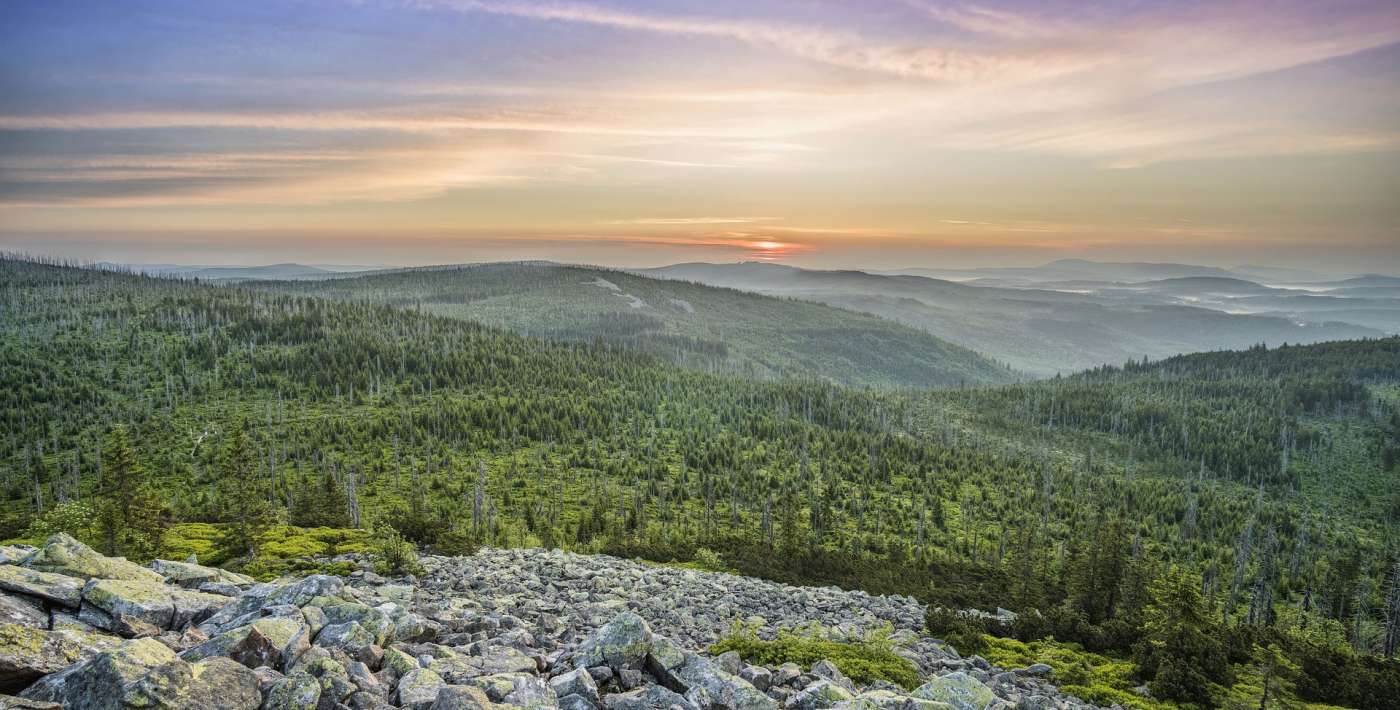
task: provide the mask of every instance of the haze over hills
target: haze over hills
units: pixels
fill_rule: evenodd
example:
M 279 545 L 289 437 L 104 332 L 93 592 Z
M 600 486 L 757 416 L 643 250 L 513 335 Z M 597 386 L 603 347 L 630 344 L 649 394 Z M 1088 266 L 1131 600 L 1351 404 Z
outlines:
M 120 269 L 155 276 L 186 278 L 213 281 L 235 281 L 264 279 L 293 280 L 332 278 L 347 273 L 376 270 L 384 267 L 349 265 L 308 265 L 296 263 L 283 263 L 253 266 L 221 266 L 162 264 L 120 264 L 105 262 L 96 265 L 100 267 Z
M 1095 265 L 1074 260 L 1049 269 L 1010 270 L 1024 280 L 1015 287 L 956 282 L 923 276 L 842 271 L 816 271 L 766 263 L 686 264 L 638 271 L 644 274 L 812 300 L 897 320 L 981 352 L 1018 370 L 1040 375 L 1063 374 L 1096 366 L 1200 351 L 1244 348 L 1256 344 L 1306 343 L 1380 336 L 1400 330 L 1400 299 L 1355 298 L 1268 287 L 1233 277 L 1221 269 L 1175 265 Z M 1100 278 L 1136 274 L 1141 283 L 1086 281 L 1096 273 Z M 1025 273 L 1047 280 L 1031 283 Z M 1144 273 L 1160 277 L 1142 280 Z
M 517 262 L 386 271 L 330 280 L 253 283 L 253 287 L 348 300 L 382 303 L 502 327 L 524 334 L 569 341 L 603 341 L 637 347 L 692 368 L 762 378 L 809 377 L 858 386 L 933 387 L 1013 381 L 1018 375 L 973 351 L 896 322 L 811 301 L 777 298 L 749 292 L 645 277 L 607 269 L 536 262 Z

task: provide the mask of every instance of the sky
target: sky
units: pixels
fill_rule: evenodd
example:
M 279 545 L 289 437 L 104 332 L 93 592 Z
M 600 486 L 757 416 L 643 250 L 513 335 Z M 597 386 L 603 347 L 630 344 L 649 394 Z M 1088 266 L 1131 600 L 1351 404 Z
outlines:
M 642 266 L 688 261 L 769 260 L 822 268 L 961 267 L 1034 264 L 1065 257 L 1307 267 L 1352 272 L 1400 272 L 1400 3 L 1390 0 L 947 2 L 940 0 L 598 0 L 236 0 L 0 0 L 0 250 L 133 263 L 249 264 L 283 262 L 396 265 L 527 259 Z

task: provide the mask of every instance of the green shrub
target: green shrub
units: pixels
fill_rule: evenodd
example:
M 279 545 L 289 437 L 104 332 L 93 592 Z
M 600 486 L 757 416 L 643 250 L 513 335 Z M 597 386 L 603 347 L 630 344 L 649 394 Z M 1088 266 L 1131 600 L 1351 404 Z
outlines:
M 436 542 L 432 546 L 433 551 L 437 554 L 445 556 L 462 556 L 474 554 L 481 545 L 475 536 L 461 529 L 454 528 L 438 535 Z
M 82 501 L 68 501 L 51 507 L 30 522 L 24 533 L 25 538 L 42 540 L 56 533 L 65 532 L 80 540 L 92 544 L 95 540 L 96 510 L 89 504 Z
M 423 573 L 414 545 L 395 529 L 387 525 L 378 525 L 372 533 L 371 547 L 376 569 L 382 574 L 401 575 L 412 574 L 417 575 Z
M 987 620 L 975 617 L 968 617 L 951 610 L 931 608 L 926 612 L 925 623 L 926 629 L 929 634 L 941 639 L 951 645 L 962 655 L 980 654 L 987 649 Z
M 770 666 L 790 662 L 806 668 L 821 660 L 829 660 L 856 683 L 865 684 L 878 680 L 894 683 L 905 688 L 912 688 L 919 684 L 918 670 L 912 663 L 894 653 L 888 630 L 860 640 L 840 641 L 822 638 L 815 633 L 801 635 L 785 630 L 772 640 L 759 639 L 753 629 L 737 626 L 729 635 L 710 647 L 710 652 L 717 654 L 736 650 L 747 662 Z

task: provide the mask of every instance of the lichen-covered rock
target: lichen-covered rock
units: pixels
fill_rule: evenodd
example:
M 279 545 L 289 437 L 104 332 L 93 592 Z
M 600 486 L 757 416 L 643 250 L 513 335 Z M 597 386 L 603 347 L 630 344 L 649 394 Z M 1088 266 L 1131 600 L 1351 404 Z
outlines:
M 326 575 L 311 575 L 290 584 L 277 588 L 267 597 L 266 604 L 270 605 L 287 604 L 300 607 L 307 604 L 316 597 L 338 597 L 344 587 L 344 581 L 338 577 Z
M 316 710 L 320 699 L 321 686 L 317 678 L 305 672 L 296 672 L 275 681 L 267 693 L 261 706 L 262 710 Z
M 83 602 L 105 613 L 108 618 L 114 619 L 119 615 L 130 617 L 152 625 L 161 629 L 170 628 L 174 615 L 174 604 L 167 587 L 161 582 L 94 579 L 83 590 Z M 116 631 L 114 623 L 106 629 Z
M 46 600 L 52 603 L 74 609 L 78 608 L 85 580 L 80 578 L 7 564 L 0 566 L 0 590 L 22 594 Z
M 15 696 L 0 694 L 0 709 L 7 710 L 62 710 L 62 706 L 56 703 L 34 700 Z
M 715 705 L 726 710 L 773 710 L 777 707 L 776 702 L 741 678 L 723 671 L 712 661 L 697 654 L 689 654 L 682 665 L 673 672 L 674 677 L 682 683 L 686 690 L 696 687 L 703 688 L 711 697 Z
M 413 710 L 426 710 L 435 702 L 441 689 L 447 685 L 441 676 L 429 669 L 419 668 L 406 673 L 400 680 L 397 689 L 397 700 L 401 707 Z
M 37 600 L 31 599 L 9 594 L 0 594 L 0 623 L 5 623 L 32 628 L 48 628 L 50 624 L 50 617 Z
M 534 675 L 522 673 L 506 673 L 472 679 L 469 684 L 482 689 L 493 702 L 533 710 L 541 708 L 556 707 L 558 698 L 549 684 L 543 679 Z
M 77 580 L 22 567 L 0 572 L 0 579 L 30 591 L 47 588 L 69 605 L 33 593 L 0 599 L 0 624 L 8 607 L 23 631 L 45 619 L 57 629 L 113 629 L 123 634 L 159 634 L 139 645 L 101 634 L 125 654 L 82 660 L 41 678 L 23 693 L 35 701 L 99 707 L 264 707 L 270 710 L 382 710 L 396 704 L 423 710 L 776 710 L 780 704 L 793 710 L 1003 710 L 1014 707 L 1080 710 L 1093 707 L 1062 693 L 1030 669 L 1003 671 L 978 658 L 961 659 L 939 642 L 917 633 L 923 610 L 914 600 L 824 588 L 798 588 L 745 578 L 550 551 L 486 550 L 460 559 L 424 556 L 425 577 L 392 584 L 368 570 L 368 561 L 356 553 L 342 559 L 360 568 L 344 579 L 320 575 L 272 584 L 239 585 L 208 580 L 215 573 L 192 562 L 157 564 L 176 585 L 137 580 Z M 776 668 L 745 664 L 734 652 L 714 659 L 701 651 L 735 621 L 753 625 L 762 638 L 815 621 L 844 637 L 893 623 L 892 641 L 929 681 L 913 694 L 888 683 L 855 684 L 830 662 L 815 662 L 809 672 L 789 663 Z M 233 598 L 192 591 L 194 584 L 235 586 Z
M 217 568 L 209 567 L 193 563 L 157 559 L 151 563 L 150 568 L 163 577 L 166 583 L 190 589 L 199 589 L 202 585 L 210 583 L 219 584 L 228 584 L 236 586 L 251 586 L 257 582 L 252 577 Z
M 955 672 L 948 675 L 934 678 L 913 691 L 913 697 L 948 703 L 957 710 L 984 710 L 997 699 L 995 693 L 986 685 L 964 672 Z
M 622 612 L 601 628 L 583 644 L 575 658 L 575 667 L 587 667 L 606 665 L 614 670 L 629 669 L 640 669 L 651 647 L 652 633 L 646 621 L 633 612 Z
M 227 656 L 250 668 L 265 666 L 282 669 L 289 665 L 308 648 L 309 627 L 296 618 L 261 618 L 248 625 L 227 631 L 180 654 L 186 661 L 195 661 L 215 656 Z
M 814 675 L 826 679 L 848 691 L 854 693 L 855 691 L 855 684 L 846 676 L 845 676 L 835 664 L 828 660 L 823 659 L 813 664 L 810 672 Z
M 60 671 L 94 653 L 117 645 L 120 640 L 79 632 L 46 630 L 0 622 L 0 692 L 17 692 L 39 678 Z
M 698 707 L 685 697 L 661 686 L 653 685 L 621 693 L 610 694 L 603 698 L 603 706 L 608 710 L 671 710 L 676 707 L 682 710 L 707 710 Z
M 147 675 L 152 670 L 178 659 L 173 651 L 155 639 L 143 638 L 128 641 L 114 648 L 99 652 L 86 660 L 72 665 L 61 671 L 44 677 L 21 693 L 21 697 L 59 703 L 66 708 L 83 708 L 87 710 L 119 710 L 125 689 Z
M 789 710 L 820 710 L 833 707 L 840 703 L 853 700 L 855 695 L 840 685 L 822 677 L 803 688 L 801 692 L 789 698 L 783 706 Z
M 482 689 L 473 686 L 453 685 L 448 685 L 441 688 L 436 699 L 431 706 L 431 710 L 490 710 L 495 706 Z
M 143 677 L 128 686 L 120 699 L 125 708 L 158 708 L 176 710 L 245 710 L 258 707 L 262 700 L 257 676 L 243 665 L 225 657 L 213 657 L 193 664 L 177 659 L 153 669 Z
M 28 545 L 0 545 L 0 564 L 17 564 L 34 552 L 35 548 Z
M 375 645 L 375 637 L 358 623 L 354 621 L 347 621 L 340 623 L 335 623 L 325 626 L 315 638 L 314 645 L 325 648 L 343 650 L 352 657 L 356 657 L 369 646 Z
M 106 557 L 65 533 L 58 533 L 48 538 L 44 546 L 34 551 L 21 562 L 24 567 L 86 579 L 99 579 L 162 583 L 163 579 L 158 573 L 120 557 Z
M 600 701 L 598 687 L 590 674 L 584 669 L 577 669 L 559 675 L 549 680 L 549 684 L 559 698 L 571 695 L 578 695 L 596 706 Z

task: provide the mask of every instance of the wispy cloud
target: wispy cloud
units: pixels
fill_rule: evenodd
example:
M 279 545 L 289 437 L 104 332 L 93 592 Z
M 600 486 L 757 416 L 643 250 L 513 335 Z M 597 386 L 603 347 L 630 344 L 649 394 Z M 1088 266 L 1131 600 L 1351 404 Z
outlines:
M 676 16 L 645 14 L 585 3 L 546 3 L 481 0 L 420 0 L 419 6 L 449 8 L 545 21 L 577 23 L 669 35 L 727 39 L 838 67 L 900 76 L 960 82 L 1012 78 L 1019 80 L 1054 75 L 1083 68 L 1093 61 L 1080 53 L 1063 53 L 1052 50 L 969 51 L 950 45 L 879 41 L 859 34 L 809 25 L 753 20 L 734 20 L 695 16 Z
M 606 221 L 605 224 L 614 225 L 701 225 L 724 224 L 748 224 L 775 221 L 779 219 L 775 217 L 645 217 L 643 218 L 636 218 Z

